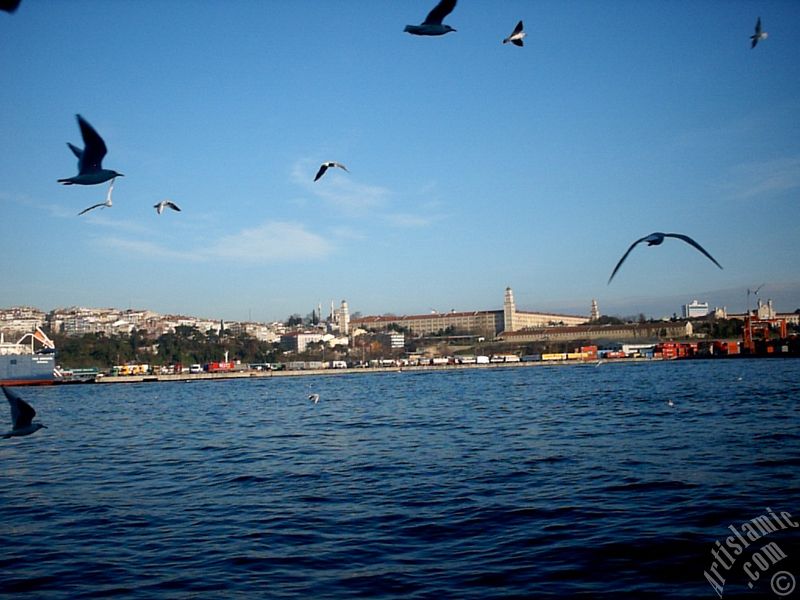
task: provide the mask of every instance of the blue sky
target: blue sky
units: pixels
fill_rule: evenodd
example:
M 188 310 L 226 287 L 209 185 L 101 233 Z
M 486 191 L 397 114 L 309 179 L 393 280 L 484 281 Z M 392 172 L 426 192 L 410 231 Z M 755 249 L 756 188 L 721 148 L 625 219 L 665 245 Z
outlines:
M 800 308 L 800 221 L 800 3 L 793 1 L 461 1 L 445 22 L 459 30 L 442 37 L 422 38 L 402 33 L 405 24 L 420 23 L 433 0 L 71 1 L 24 0 L 15 15 L 0 14 L 0 133 L 4 149 L 0 164 L 1 306 L 117 306 L 231 319 L 274 320 L 347 298 L 352 311 L 372 314 L 501 308 L 504 287 L 512 286 L 520 309 L 586 313 L 593 297 L 607 314 L 670 314 L 694 297 L 742 311 L 747 288 L 765 283 L 761 296 L 774 298 L 780 311 Z M 82 145 L 74 114 L 81 113 L 104 138 L 109 150 L 103 166 L 126 174 L 115 183 L 113 207 L 77 217 L 78 211 L 105 198 L 107 186 L 60 186 L 55 180 L 78 172 L 66 142 Z M 726 268 L 722 270 L 678 240 L 634 250 L 610 286 L 606 280 L 630 242 L 653 231 L 680 231 L 697 239 Z M 524 49 L 500 43 L 521 18 L 528 33 Z M 751 51 L 748 38 L 759 14 L 770 37 Z M 343 162 L 351 173 L 334 169 L 314 184 L 316 169 L 326 159 Z M 184 210 L 157 215 L 151 205 L 168 197 Z

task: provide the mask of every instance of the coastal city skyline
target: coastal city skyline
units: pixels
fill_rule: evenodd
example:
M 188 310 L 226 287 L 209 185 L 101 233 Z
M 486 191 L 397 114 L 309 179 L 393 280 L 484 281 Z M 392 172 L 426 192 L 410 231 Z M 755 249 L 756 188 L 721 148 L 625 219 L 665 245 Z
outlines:
M 695 297 L 737 311 L 745 310 L 746 290 L 767 282 L 762 294 L 788 312 L 800 305 L 796 204 L 800 180 L 800 67 L 797 63 L 800 5 L 782 2 L 681 5 L 505 2 L 501 7 L 462 1 L 447 19 L 458 31 L 438 39 L 414 39 L 401 30 L 425 15 L 430 3 L 355 3 L 351 9 L 314 2 L 312 11 L 278 2 L 186 5 L 165 1 L 157 13 L 139 4 L 115 3 L 100 11 L 89 2 L 26 2 L 12 15 L 0 14 L 0 42 L 3 52 L 0 134 L 14 145 L 0 163 L 0 203 L 6 249 L 0 305 L 148 307 L 163 313 L 212 315 L 231 320 L 271 321 L 346 297 L 364 314 L 406 314 L 497 307 L 498 290 L 511 286 L 526 309 L 584 314 L 595 297 L 605 314 L 667 316 Z M 104 166 L 126 174 L 115 182 L 113 206 L 78 217 L 78 211 L 105 198 L 105 185 L 60 187 L 55 180 L 75 174 L 75 159 L 64 142 L 81 143 L 74 115 L 80 112 L 109 145 Z M 703 245 L 725 268 L 721 271 L 681 242 L 636 248 L 610 286 L 606 282 L 614 265 L 631 242 L 652 231 L 685 232 Z M 500 43 L 520 18 L 531 33 L 522 49 Z M 749 38 L 758 15 L 770 37 L 751 50 Z M 348 165 L 313 182 L 319 164 L 331 160 Z M 169 197 L 183 210 L 157 215 L 152 205 Z M 685 39 L 687 23 L 699 34 Z
M 680 316 L 682 307 L 701 298 L 711 311 L 717 308 L 733 313 L 743 313 L 755 307 L 760 300 L 772 302 L 784 312 L 792 312 L 800 308 L 800 285 L 779 285 L 765 283 L 742 290 L 737 288 L 693 293 L 688 295 L 674 294 L 655 299 L 637 296 L 621 300 L 609 307 L 603 305 L 599 314 L 621 318 L 642 314 L 651 319 L 668 318 L 674 314 Z M 329 312 L 328 307 L 341 301 L 333 298 L 306 301 L 283 315 L 262 306 L 258 311 L 252 308 L 230 307 L 216 313 L 201 313 L 184 310 L 164 310 L 155 304 L 145 302 L 135 305 L 130 302 L 126 305 L 105 305 L 90 302 L 79 304 L 58 303 L 51 305 L 41 303 L 23 304 L 8 304 L 0 307 L 0 311 L 21 307 L 33 307 L 45 313 L 70 307 L 92 309 L 149 311 L 171 315 L 190 316 L 205 321 L 218 321 L 222 319 L 230 321 L 267 323 L 282 322 L 295 315 L 306 316 L 321 307 L 323 317 Z M 490 300 L 486 306 L 470 306 L 456 299 L 449 307 L 434 307 L 432 302 L 416 301 L 416 306 L 428 306 L 427 309 L 405 312 L 394 310 L 390 307 L 371 311 L 355 308 L 356 313 L 366 315 L 410 315 L 458 311 L 491 310 L 502 307 L 502 303 L 498 301 L 499 295 L 495 294 L 494 301 Z M 526 298 L 521 298 L 521 308 L 526 310 L 590 316 L 592 304 L 598 300 L 594 297 L 586 302 L 574 299 L 561 302 L 551 300 L 535 305 Z M 269 315 L 265 318 L 257 318 L 257 314 Z M 340 296 L 346 299 L 348 294 Z
M 0 307 L 0 331 L 8 335 L 20 335 L 34 331 L 38 327 L 46 327 L 53 332 L 69 335 L 82 335 L 88 333 L 102 333 L 106 335 L 127 335 L 135 329 L 145 329 L 156 335 L 175 331 L 178 326 L 194 327 L 202 331 L 232 328 L 234 332 L 243 332 L 262 341 L 275 341 L 281 332 L 291 329 L 301 330 L 315 322 L 321 325 L 327 323 L 345 334 L 349 333 L 351 319 L 355 327 L 371 328 L 383 321 L 389 322 L 395 317 L 402 320 L 442 316 L 446 326 L 450 316 L 466 316 L 506 312 L 507 320 L 510 301 L 513 311 L 519 311 L 521 318 L 509 331 L 557 324 L 576 325 L 592 322 L 602 316 L 639 320 L 642 315 L 655 321 L 675 319 L 684 320 L 698 317 L 729 318 L 741 319 L 746 312 L 711 304 L 694 299 L 683 304 L 671 314 L 654 317 L 643 313 L 626 315 L 609 315 L 603 312 L 595 300 L 591 302 L 590 310 L 584 313 L 567 314 L 562 312 L 532 311 L 516 303 L 511 289 L 507 287 L 502 307 L 472 307 L 463 311 L 452 310 L 415 314 L 387 312 L 367 314 L 357 310 L 352 311 L 346 299 L 324 306 L 320 303 L 308 312 L 297 311 L 281 319 L 259 321 L 251 318 L 227 320 L 221 316 L 180 313 L 162 313 L 147 307 L 132 308 L 84 306 L 56 307 L 46 310 L 36 306 Z M 796 313 L 800 308 L 792 310 L 775 304 L 771 298 L 765 301 L 753 293 L 747 312 L 754 311 L 762 318 L 772 318 L 777 314 L 796 324 L 799 318 Z M 496 331 L 487 333 L 490 337 L 500 333 L 511 324 L 507 323 Z M 295 319 L 299 320 L 297 325 L 289 327 L 285 324 Z

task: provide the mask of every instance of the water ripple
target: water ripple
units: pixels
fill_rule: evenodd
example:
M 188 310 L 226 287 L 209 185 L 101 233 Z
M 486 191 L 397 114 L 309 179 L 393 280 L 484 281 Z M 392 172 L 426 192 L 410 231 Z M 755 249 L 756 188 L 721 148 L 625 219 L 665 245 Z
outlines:
M 309 597 L 318 598 L 700 598 L 715 593 L 704 579 L 714 542 L 729 535 L 728 525 L 746 522 L 771 508 L 793 512 L 800 494 L 797 386 L 800 360 L 699 362 L 455 371 L 126 386 L 72 386 L 24 391 L 49 429 L 0 444 L 0 514 L 3 543 L 0 552 L 0 593 L 33 592 L 37 598 Z M 740 571 L 726 587 L 725 597 L 749 597 L 767 591 L 763 582 L 751 593 Z M 772 534 L 791 556 L 800 560 L 798 530 Z M 311 388 L 323 397 L 317 406 L 306 401 Z

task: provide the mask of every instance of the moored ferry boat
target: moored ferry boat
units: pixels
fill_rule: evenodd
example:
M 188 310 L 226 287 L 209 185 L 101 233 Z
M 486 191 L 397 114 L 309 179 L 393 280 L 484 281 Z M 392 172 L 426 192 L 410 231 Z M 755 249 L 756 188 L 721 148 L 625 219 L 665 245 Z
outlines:
M 55 347 L 53 342 L 42 330 L 37 327 L 35 332 L 26 334 L 16 342 L 6 342 L 2 334 L 0 334 L 0 385 L 5 386 L 36 385 L 45 385 L 56 382 L 55 369 Z

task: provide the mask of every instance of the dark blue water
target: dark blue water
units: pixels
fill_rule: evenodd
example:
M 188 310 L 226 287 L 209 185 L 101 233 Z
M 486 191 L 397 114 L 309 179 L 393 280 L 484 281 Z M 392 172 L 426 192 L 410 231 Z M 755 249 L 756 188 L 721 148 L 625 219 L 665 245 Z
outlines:
M 400 373 L 216 382 L 73 386 L 21 390 L 49 427 L 29 437 L 0 441 L 0 592 L 33 591 L 36 598 L 134 597 L 139 598 L 360 598 L 717 598 L 703 574 L 711 565 L 714 542 L 731 534 L 727 528 L 763 515 L 767 507 L 800 517 L 800 360 L 777 359 Z M 758 541 L 725 574 L 724 597 L 773 597 L 769 577 L 782 569 L 800 578 L 800 529 L 786 528 Z M 748 553 L 772 539 L 787 556 L 754 581 L 741 569 Z M 312 390 L 322 395 L 316 406 L 306 400 Z

